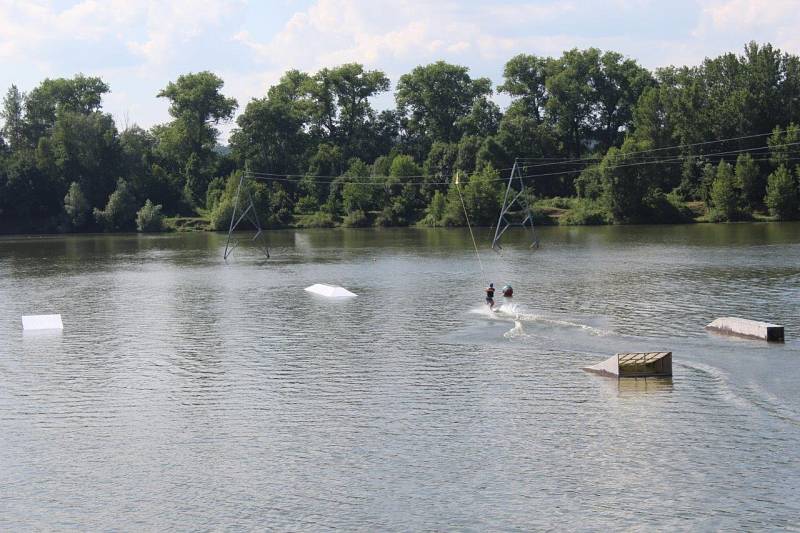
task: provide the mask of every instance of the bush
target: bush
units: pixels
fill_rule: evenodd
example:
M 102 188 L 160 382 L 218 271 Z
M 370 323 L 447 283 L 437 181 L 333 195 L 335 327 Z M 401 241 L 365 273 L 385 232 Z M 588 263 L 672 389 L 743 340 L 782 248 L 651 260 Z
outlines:
M 445 196 L 438 190 L 434 192 L 434 193 L 430 203 L 426 210 L 426 214 L 419 224 L 425 226 L 430 226 L 434 227 L 443 225 L 446 207 L 446 201 Z
M 693 216 L 691 211 L 685 203 L 680 198 L 678 193 L 674 191 L 669 194 L 665 194 L 660 189 L 656 189 L 644 198 L 645 207 L 649 212 L 648 221 L 655 223 L 664 223 L 668 224 L 689 222 L 693 220 Z
M 396 197 L 391 201 L 391 205 L 385 207 L 376 218 L 375 225 L 387 227 L 394 226 L 403 226 L 408 224 L 408 220 L 407 216 L 409 212 L 409 208 L 403 197 Z
M 136 221 L 137 231 L 142 232 L 160 232 L 164 229 L 162 209 L 162 204 L 154 205 L 149 198 L 147 199 L 143 207 L 137 212 Z
M 333 216 L 329 213 L 319 211 L 305 218 L 299 225 L 300 227 L 311 228 L 330 228 L 336 226 Z
M 131 229 L 134 224 L 134 219 L 136 212 L 135 199 L 127 183 L 119 177 L 116 190 L 111 194 L 104 210 L 94 209 L 94 217 L 98 224 L 106 231 L 122 231 Z
M 461 198 L 457 184 L 451 184 L 446 197 L 446 205 L 442 221 L 444 225 L 453 226 L 460 226 L 466 224 L 464 213 L 465 207 L 471 224 L 475 226 L 489 226 L 495 223 L 501 207 L 503 190 L 499 178 L 499 173 L 487 165 L 479 172 L 471 175 L 466 182 L 461 182 Z
M 534 225 L 554 225 L 556 222 L 551 216 L 539 207 L 535 206 L 530 209 L 533 220 Z
M 574 203 L 573 208 L 559 218 L 559 225 L 605 225 L 612 223 L 612 218 L 610 214 L 599 202 L 585 199 L 580 199 Z
M 206 193 L 206 209 L 209 211 L 213 211 L 217 206 L 225 191 L 226 185 L 226 179 L 221 177 L 215 177 L 209 184 Z
M 798 197 L 798 192 L 797 183 L 787 168 L 782 165 L 768 177 L 767 191 L 765 202 L 771 213 L 780 220 L 788 220 L 797 218 L 800 201 Z
M 365 213 L 361 210 L 355 210 L 346 215 L 343 219 L 342 224 L 347 227 L 365 227 L 370 225 L 369 219 Z
M 223 195 L 216 203 L 216 205 L 209 215 L 211 228 L 217 231 L 225 230 L 229 228 L 233 207 L 233 202 L 231 198 Z
M 272 200 L 270 190 L 266 184 L 245 179 L 240 192 L 239 187 L 240 174 L 234 171 L 225 181 L 224 191 L 220 194 L 214 193 L 214 208 L 209 211 L 210 226 L 215 230 L 228 230 L 230 223 L 237 192 L 240 194 L 237 212 L 237 219 L 249 207 L 251 198 L 258 218 L 262 228 L 267 226 L 273 222 Z M 252 210 L 241 222 L 240 229 L 247 227 L 255 227 L 251 221 L 254 214 Z M 284 199 L 279 198 L 277 202 L 280 206 L 281 216 L 287 215 L 284 209 Z
M 711 185 L 709 196 L 709 201 L 711 209 L 710 216 L 714 221 L 731 221 L 739 219 L 738 205 L 740 194 L 736 189 L 734 180 L 733 167 L 723 160 L 719 164 L 717 168 L 717 173 Z
M 78 183 L 72 181 L 67 194 L 64 199 L 64 207 L 69 223 L 69 227 L 74 230 L 80 229 L 86 222 L 90 211 L 90 207 Z
M 314 196 L 307 195 L 299 198 L 295 206 L 296 212 L 303 214 L 310 214 L 315 212 L 319 207 L 317 200 Z
M 580 201 L 578 198 L 566 197 L 553 197 L 551 198 L 544 198 L 538 199 L 533 203 L 536 208 L 571 209 L 576 203 Z

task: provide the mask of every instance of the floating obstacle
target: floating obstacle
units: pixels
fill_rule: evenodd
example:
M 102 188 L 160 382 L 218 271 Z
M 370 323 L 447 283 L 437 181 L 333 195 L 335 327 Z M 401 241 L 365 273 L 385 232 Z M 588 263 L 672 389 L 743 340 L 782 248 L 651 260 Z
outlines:
M 628 377 L 672 377 L 672 352 L 635 352 L 633 353 L 619 353 L 600 363 L 583 369 L 588 372 L 606 376 L 619 378 Z
M 60 314 L 54 314 L 52 315 L 30 315 L 21 317 L 24 331 L 45 330 L 63 330 L 63 322 Z
M 315 284 L 304 289 L 306 291 L 329 298 L 341 298 L 356 297 L 357 295 L 342 287 L 323 284 Z
M 706 326 L 706 329 L 720 333 L 775 342 L 780 342 L 784 341 L 784 327 L 780 325 L 746 319 L 731 317 L 723 317 L 715 320 Z

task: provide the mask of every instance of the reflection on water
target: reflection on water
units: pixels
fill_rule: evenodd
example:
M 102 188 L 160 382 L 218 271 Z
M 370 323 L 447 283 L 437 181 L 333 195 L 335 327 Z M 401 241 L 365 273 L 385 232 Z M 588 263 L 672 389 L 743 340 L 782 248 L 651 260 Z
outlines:
M 286 231 L 268 232 L 274 259 L 267 261 L 245 243 L 223 262 L 224 234 L 0 238 L 0 473 L 0 527 L 4 530 L 101 529 L 479 530 L 538 529 L 783 529 L 797 527 L 800 441 L 799 356 L 800 239 L 799 224 L 732 224 L 660 227 L 544 228 L 539 251 L 528 252 L 523 235 L 512 235 L 502 253 L 481 251 L 488 280 L 482 278 L 466 231 L 421 229 Z M 607 379 L 580 370 L 620 351 L 673 351 L 673 379 Z M 785 324 L 787 341 L 778 345 L 711 335 L 702 326 L 728 314 Z M 23 336 L 21 314 L 62 313 L 63 334 Z M 485 283 L 513 284 L 516 298 L 490 314 L 482 304 Z M 360 295 L 344 302 L 315 298 L 301 290 L 314 283 L 337 283 Z M 487 243 L 490 230 L 479 228 L 477 236 Z
M 668 393 L 673 391 L 673 382 L 672 378 L 624 378 L 616 380 L 617 390 L 621 393 Z

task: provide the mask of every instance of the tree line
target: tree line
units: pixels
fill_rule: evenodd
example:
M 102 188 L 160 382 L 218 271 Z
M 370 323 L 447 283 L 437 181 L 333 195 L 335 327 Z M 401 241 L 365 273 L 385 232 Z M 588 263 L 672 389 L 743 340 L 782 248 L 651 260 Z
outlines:
M 46 79 L 26 95 L 12 85 L 3 101 L 0 146 L 0 232 L 159 231 L 165 215 L 202 216 L 217 230 L 227 227 L 240 174 L 248 169 L 256 179 L 245 182 L 265 226 L 463 225 L 466 221 L 453 176 L 458 173 L 467 214 L 477 225 L 494 223 L 510 168 L 518 161 L 536 217 L 545 221 L 549 207 L 568 208 L 560 223 L 572 224 L 690 221 L 694 214 L 686 205 L 703 206 L 709 221 L 741 220 L 767 214 L 777 219 L 794 219 L 800 214 L 800 57 L 751 41 L 740 55 L 730 53 L 707 59 L 697 66 L 665 67 L 652 72 L 617 52 L 594 49 L 565 51 L 559 58 L 520 54 L 506 62 L 502 83 L 494 88 L 489 78 L 472 78 L 469 68 L 440 61 L 416 67 L 396 80 L 394 109 L 375 110 L 370 100 L 391 89 L 385 73 L 352 63 L 308 73 L 290 69 L 264 96 L 250 100 L 238 116 L 227 146 L 219 145 L 219 124 L 233 119 L 239 103 L 223 94 L 224 81 L 211 72 L 188 73 L 167 84 L 156 96 L 168 100 L 170 121 L 146 130 L 135 125 L 121 129 L 101 106 L 110 87 L 98 77 Z M 511 97 L 505 110 L 491 99 L 495 90 Z

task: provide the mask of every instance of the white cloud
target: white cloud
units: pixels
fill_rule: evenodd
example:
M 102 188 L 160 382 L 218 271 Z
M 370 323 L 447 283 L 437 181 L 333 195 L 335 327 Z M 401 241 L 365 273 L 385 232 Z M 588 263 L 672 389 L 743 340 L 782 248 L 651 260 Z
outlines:
M 797 29 L 800 24 L 800 3 L 796 0 L 703 0 L 702 5 L 702 14 L 701 19 L 695 31 L 695 36 L 699 38 L 721 38 L 734 35 L 744 37 L 743 43 L 752 39 L 756 40 L 769 41 L 777 47 L 796 53 L 800 45 Z
M 747 30 L 751 30 L 766 26 L 780 28 L 785 26 L 794 25 L 800 20 L 800 4 L 795 0 L 717 0 L 704 3 L 703 13 L 714 30 L 724 32 Z
M 42 47 L 50 43 L 82 41 L 93 42 L 110 39 L 126 46 L 132 52 L 138 55 L 150 64 L 162 64 L 172 57 L 174 45 L 201 34 L 210 27 L 217 25 L 224 15 L 242 5 L 242 0 L 151 0 L 141 1 L 119 0 L 82 0 L 67 8 L 59 10 L 49 2 L 38 0 L 31 2 L 20 2 L 12 0 L 0 0 L 0 57 L 13 58 L 20 61 L 39 60 Z
M 235 38 L 255 52 L 264 61 L 276 67 L 293 67 L 311 70 L 343 62 L 356 61 L 375 67 L 388 60 L 423 61 L 433 59 L 444 53 L 459 55 L 474 50 L 491 54 L 486 45 L 489 38 L 506 47 L 510 46 L 502 36 L 491 35 L 483 27 L 481 19 L 486 20 L 487 9 L 495 19 L 509 18 L 518 22 L 522 19 L 552 16 L 557 12 L 571 9 L 570 4 L 549 6 L 514 8 L 504 5 L 472 10 L 460 8 L 457 2 L 432 3 L 424 0 L 406 0 L 389 4 L 362 0 L 320 0 L 305 10 L 295 13 L 278 33 L 268 39 L 259 39 L 245 32 L 238 33 Z
M 237 98 L 242 109 L 251 98 L 263 96 L 288 68 L 311 71 L 353 61 L 384 71 L 394 81 L 417 65 L 441 59 L 469 66 L 474 76 L 489 76 L 498 84 L 504 63 L 513 55 L 522 52 L 557 56 L 569 48 L 594 46 L 627 54 L 650 68 L 671 64 L 698 64 L 704 57 L 741 49 L 747 41 L 770 42 L 791 54 L 800 52 L 800 0 L 672 0 L 668 9 L 661 0 L 439 0 L 314 0 L 310 3 L 291 0 L 73 0 L 65 7 L 63 0 L 0 0 L 0 82 L 31 88 L 46 76 L 73 75 L 72 68 L 105 78 L 115 91 L 106 98 L 106 110 L 147 126 L 166 120 L 166 103 L 154 95 L 175 75 L 197 68 L 209 68 L 225 79 L 225 93 Z M 391 106 L 391 93 L 380 96 Z M 212 50 L 207 59 L 197 50 Z
M 218 26 L 225 15 L 243 4 L 242 0 L 171 0 L 167 2 L 152 0 L 142 4 L 145 12 L 145 24 L 147 31 L 147 38 L 143 41 L 129 41 L 128 46 L 131 51 L 143 57 L 151 65 L 162 65 L 174 58 L 175 45 L 202 34 L 210 28 Z

